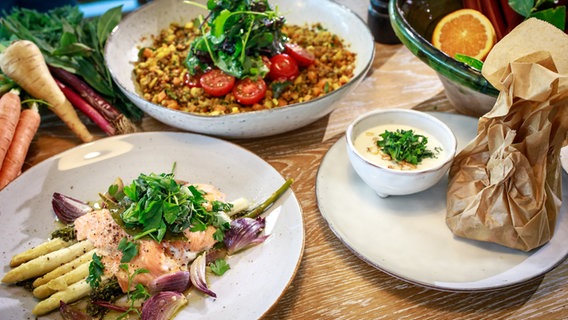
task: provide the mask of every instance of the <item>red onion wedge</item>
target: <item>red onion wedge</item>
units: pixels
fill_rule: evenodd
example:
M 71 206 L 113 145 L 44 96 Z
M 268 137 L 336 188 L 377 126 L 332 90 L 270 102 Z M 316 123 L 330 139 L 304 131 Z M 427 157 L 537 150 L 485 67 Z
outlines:
M 190 280 L 190 271 L 179 271 L 163 275 L 156 278 L 148 285 L 148 289 L 151 294 L 155 294 L 160 292 L 167 291 L 179 292 L 182 293 L 188 289 L 191 283 Z
M 193 285 L 200 291 L 212 297 L 216 298 L 216 294 L 208 288 L 206 278 L 206 253 L 202 253 L 193 261 L 190 267 L 190 280 Z
M 225 233 L 224 243 L 228 251 L 228 254 L 232 254 L 250 247 L 264 242 L 268 237 L 268 235 L 261 235 L 261 233 L 265 227 L 265 217 L 259 217 L 255 219 L 244 217 L 246 218 L 238 218 L 232 221 L 229 230 Z
M 178 292 L 165 291 L 157 294 L 145 301 L 142 307 L 141 320 L 167 320 L 172 319 L 175 314 L 188 302 L 186 297 L 182 294 Z
M 71 197 L 55 192 L 52 198 L 52 206 L 55 213 L 58 219 L 62 222 L 66 224 L 72 223 L 76 219 L 81 216 L 93 210 L 88 204 L 80 200 L 75 199 Z

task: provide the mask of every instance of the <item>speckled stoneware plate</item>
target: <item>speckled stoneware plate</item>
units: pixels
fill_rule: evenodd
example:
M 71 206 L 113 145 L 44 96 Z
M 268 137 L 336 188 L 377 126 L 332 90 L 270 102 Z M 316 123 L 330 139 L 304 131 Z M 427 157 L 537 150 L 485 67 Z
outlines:
M 456 238 L 445 224 L 447 177 L 432 188 L 414 195 L 384 198 L 378 197 L 357 175 L 351 167 L 347 156 L 345 139 L 341 138 L 333 145 L 325 156 L 318 171 L 316 183 L 317 202 L 322 215 L 338 238 L 357 256 L 371 265 L 389 274 L 415 284 L 443 291 L 487 291 L 517 285 L 546 273 L 563 261 L 568 254 L 568 207 L 563 203 L 552 240 L 540 248 L 527 253 L 494 244 Z M 457 138 L 459 151 L 476 136 L 478 119 L 461 115 L 442 113 L 432 113 L 451 127 Z M 563 178 L 563 199 L 567 198 L 568 182 Z
M 105 191 L 118 175 L 127 183 L 142 173 L 157 173 L 170 172 L 176 162 L 176 178 L 216 185 L 226 194 L 228 200 L 244 197 L 254 202 L 260 202 L 270 195 L 284 183 L 284 179 L 274 168 L 254 154 L 236 145 L 210 137 L 186 133 L 160 133 L 156 132 L 117 136 L 82 145 L 53 157 L 31 168 L 0 192 L 0 235 L 0 262 L 3 275 L 9 270 L 8 263 L 12 256 L 46 240 L 55 227 L 51 203 L 52 192 L 60 192 L 78 199 L 98 200 L 98 192 Z M 293 278 L 301 260 L 304 244 L 304 231 L 301 208 L 293 192 L 289 189 L 270 210 L 267 219 L 266 233 L 271 235 L 264 243 L 227 259 L 232 268 L 223 277 L 210 277 L 210 287 L 219 297 L 213 299 L 192 291 L 189 297 L 189 304 L 177 315 L 176 319 L 258 319 L 278 300 Z M 0 301 L 1 319 L 32 319 L 31 311 L 37 302 L 29 292 L 20 287 L 0 284 Z M 59 313 L 52 313 L 42 319 L 60 319 Z
M 207 12 L 180 0 L 165 0 L 151 2 L 125 18 L 109 37 L 105 50 L 105 60 L 114 80 L 131 101 L 152 117 L 170 126 L 184 130 L 225 137 L 240 138 L 248 138 L 268 136 L 296 129 L 311 123 L 327 115 L 335 109 L 338 101 L 359 84 L 372 64 L 374 53 L 374 40 L 365 22 L 351 10 L 335 2 L 327 0 L 271 0 L 270 4 L 286 17 L 287 23 L 301 25 L 319 22 L 328 30 L 345 40 L 351 50 L 357 54 L 354 76 L 347 84 L 329 94 L 310 101 L 280 108 L 235 114 L 212 116 L 204 116 L 165 108 L 142 99 L 137 93 L 133 79 L 133 64 L 138 58 L 138 53 L 141 46 L 148 46 L 152 40 L 150 36 L 158 34 L 160 30 L 167 28 L 171 22 L 185 23 L 194 19 L 200 14 L 206 16 Z M 205 0 L 198 0 L 200 4 Z

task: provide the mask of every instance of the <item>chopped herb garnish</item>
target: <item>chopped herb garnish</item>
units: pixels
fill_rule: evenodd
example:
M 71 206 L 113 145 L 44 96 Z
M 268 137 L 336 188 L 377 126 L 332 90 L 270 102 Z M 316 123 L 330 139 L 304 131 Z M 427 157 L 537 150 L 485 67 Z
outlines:
M 94 253 L 92 257 L 92 261 L 90 262 L 89 269 L 89 274 L 86 279 L 86 282 L 93 288 L 94 288 L 98 287 L 101 281 L 102 276 L 104 272 L 104 265 L 101 261 L 99 256 L 95 253 Z
M 223 259 L 217 259 L 209 265 L 210 268 L 212 272 L 216 275 L 220 276 L 230 269 L 230 267 L 228 263 Z
M 229 226 L 226 222 L 219 220 L 216 216 L 216 211 L 230 211 L 231 204 L 218 201 L 212 201 L 213 210 L 207 210 L 205 206 L 208 202 L 201 191 L 194 186 L 181 184 L 174 177 L 173 173 L 163 174 L 142 174 L 129 185 L 124 187 L 124 192 L 126 196 L 121 202 L 125 209 L 119 214 L 125 229 L 137 230 L 132 239 L 136 240 L 145 237 L 150 237 L 160 243 L 167 234 L 183 236 L 183 231 L 188 228 L 192 231 L 204 231 L 208 226 L 212 225 L 223 231 L 227 230 Z
M 381 151 L 391 157 L 392 160 L 396 162 L 406 162 L 415 165 L 419 163 L 425 158 L 433 158 L 437 155 L 432 151 L 427 149 L 428 139 L 424 135 L 415 134 L 413 130 L 405 130 L 399 129 L 393 132 L 388 130 L 379 135 L 381 139 L 376 142 Z

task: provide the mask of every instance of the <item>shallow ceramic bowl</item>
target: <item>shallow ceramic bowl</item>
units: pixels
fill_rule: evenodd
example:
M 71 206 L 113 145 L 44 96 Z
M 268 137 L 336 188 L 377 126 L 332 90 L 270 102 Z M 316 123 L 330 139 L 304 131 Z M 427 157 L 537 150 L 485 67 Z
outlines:
M 444 123 L 432 115 L 419 111 L 403 109 L 384 109 L 369 112 L 358 117 L 349 125 L 346 131 L 347 151 L 352 166 L 361 179 L 381 197 L 414 194 L 432 187 L 446 174 L 455 156 L 457 145 L 455 136 L 450 128 Z M 371 128 L 386 124 L 392 124 L 412 127 L 425 132 L 430 136 L 436 138 L 441 144 L 443 151 L 440 156 L 439 161 L 435 166 L 426 169 L 406 170 L 393 169 L 373 163 L 357 150 L 354 145 L 354 141 L 358 136 Z
M 200 15 L 207 15 L 206 11 L 185 3 L 181 0 L 164 0 L 151 2 L 125 17 L 109 37 L 105 50 L 105 60 L 114 80 L 130 100 L 150 116 L 166 124 L 179 129 L 224 137 L 239 138 L 249 138 L 273 135 L 302 127 L 327 115 L 337 106 L 336 102 L 358 85 L 370 67 L 374 56 L 374 43 L 373 38 L 365 22 L 349 9 L 334 2 L 325 0 L 271 0 L 272 7 L 277 6 L 280 13 L 286 17 L 287 23 L 302 25 L 320 22 L 330 31 L 340 36 L 349 45 L 349 49 L 357 54 L 355 72 L 354 76 L 347 84 L 325 96 L 306 102 L 268 110 L 216 116 L 206 116 L 168 109 L 144 100 L 137 91 L 133 75 L 133 69 L 140 47 L 152 44 L 150 36 L 158 34 L 160 30 L 167 28 L 171 22 L 185 23 Z
M 462 0 L 395 0 L 389 2 L 389 16 L 395 33 L 406 47 L 416 56 L 436 71 L 445 89 L 446 96 L 455 109 L 461 113 L 474 116 L 481 116 L 490 110 L 494 105 L 498 92 L 483 76 L 479 71 L 450 57 L 432 45 L 430 41 L 434 29 L 438 21 L 447 14 L 463 7 Z

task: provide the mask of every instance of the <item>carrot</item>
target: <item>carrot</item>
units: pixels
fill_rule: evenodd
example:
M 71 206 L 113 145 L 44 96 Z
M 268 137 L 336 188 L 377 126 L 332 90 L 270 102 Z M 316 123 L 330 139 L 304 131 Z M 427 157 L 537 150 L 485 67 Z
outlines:
M 122 134 L 136 132 L 137 130 L 136 126 L 122 113 L 99 94 L 82 79 L 74 74 L 62 69 L 49 66 L 49 69 L 56 81 L 59 81 L 72 88 L 74 92 L 78 93 L 83 100 L 90 105 L 108 121 L 114 126 L 118 134 Z M 73 103 L 69 97 L 67 98 Z
M 13 138 L 21 111 L 20 99 L 18 95 L 12 92 L 6 92 L 0 99 L 0 167 L 3 162 Z
M 93 137 L 86 127 L 81 121 L 76 111 L 55 82 L 48 69 L 48 67 L 40 50 L 33 42 L 25 40 L 17 40 L 8 46 L 2 53 L 0 57 L 0 67 L 5 74 L 14 81 L 33 97 L 47 102 L 50 109 L 84 142 L 92 141 Z
M 111 136 L 116 134 L 116 129 L 91 105 L 83 99 L 80 95 L 70 88 L 55 78 L 56 83 L 74 107 L 80 111 L 88 117 L 108 135 Z
M 40 121 L 40 116 L 37 110 L 33 109 L 26 109 L 21 112 L 13 138 L 0 170 L 0 190 L 2 189 L 18 176 L 21 171 L 31 143 L 39 127 Z

